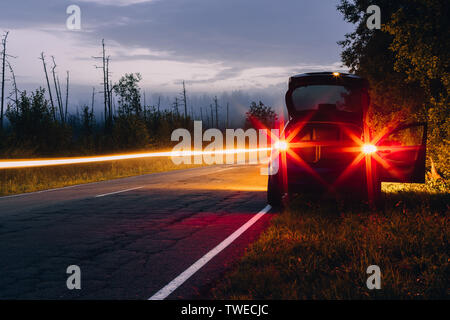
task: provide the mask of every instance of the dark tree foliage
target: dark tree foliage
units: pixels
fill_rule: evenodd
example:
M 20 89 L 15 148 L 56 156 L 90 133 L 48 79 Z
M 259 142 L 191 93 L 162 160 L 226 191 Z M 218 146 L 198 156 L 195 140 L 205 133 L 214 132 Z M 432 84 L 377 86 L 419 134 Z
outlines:
M 88 106 L 84 106 L 82 113 L 82 119 L 81 117 L 82 125 L 82 135 L 85 136 L 91 136 L 94 134 L 95 118 L 94 114 L 93 114 L 92 110 L 90 110 Z
M 449 165 L 448 134 L 450 130 L 448 101 L 449 91 L 449 22 L 448 18 L 450 2 L 438 0 L 341 0 L 338 10 L 342 12 L 345 20 L 356 25 L 355 31 L 346 35 L 344 40 L 339 43 L 344 49 L 341 55 L 343 63 L 356 73 L 368 79 L 370 83 L 372 101 L 369 120 L 369 125 L 376 130 L 384 126 L 390 121 L 415 120 L 427 120 L 429 124 L 429 153 L 442 172 L 447 172 Z M 367 18 L 366 9 L 373 3 L 381 8 L 382 24 L 381 30 L 369 30 L 366 25 Z
M 114 85 L 113 89 L 118 98 L 119 109 L 118 110 L 119 116 L 128 116 L 133 114 L 140 117 L 142 111 L 141 102 L 141 96 L 140 92 L 139 83 L 142 78 L 139 73 L 134 74 L 132 73 L 130 74 L 126 74 L 120 79 L 118 83 Z
M 158 145 L 163 144 L 166 139 L 171 136 L 171 132 L 176 128 L 186 127 L 184 123 L 188 122 L 188 129 L 192 129 L 192 119 L 188 116 L 187 120 L 185 120 L 184 116 L 174 110 L 170 111 L 168 110 L 158 111 L 156 107 L 152 106 L 150 107 L 144 106 L 144 120 L 146 124 L 148 132 L 150 136 L 150 140 L 153 145 Z
M 393 40 L 390 46 L 391 51 L 395 53 L 396 59 L 393 68 L 398 72 L 404 73 L 407 77 L 406 82 L 419 82 L 421 87 L 424 91 L 426 99 L 425 104 L 429 126 L 429 152 L 443 175 L 448 178 L 450 174 L 450 151 L 449 144 L 450 122 L 450 67 L 450 19 L 450 2 L 438 0 L 411 0 L 394 13 L 391 19 L 383 29 L 392 36 Z
M 149 145 L 149 134 L 146 127 L 145 120 L 142 116 L 141 95 L 140 93 L 139 82 L 142 79 L 140 73 L 132 74 L 126 74 L 120 79 L 118 83 L 114 85 L 113 89 L 118 99 L 119 108 L 118 109 L 118 115 L 115 117 L 113 129 L 113 144 L 121 149 L 133 149 L 145 147 Z
M 80 134 L 81 132 L 80 142 L 82 147 L 85 151 L 94 150 L 95 148 L 95 127 L 96 123 L 95 121 L 95 117 L 92 110 L 88 106 L 84 106 L 82 110 L 81 119 L 81 123 Z
M 246 125 L 245 123 L 246 128 L 254 127 L 259 128 L 258 122 L 263 125 L 267 128 L 273 128 L 278 118 L 276 114 L 270 106 L 266 106 L 263 102 L 259 101 L 259 103 L 253 102 L 251 103 L 249 111 L 246 114 Z
M 385 122 L 387 117 L 404 118 L 411 114 L 416 114 L 421 111 L 423 104 L 423 93 L 418 83 L 405 83 L 406 75 L 394 70 L 395 55 L 389 48 L 392 42 L 392 36 L 381 30 L 369 30 L 366 25 L 367 17 L 366 10 L 369 5 L 376 4 L 381 7 L 382 23 L 401 5 L 396 1 L 383 0 L 379 1 L 351 1 L 343 0 L 338 8 L 344 15 L 346 21 L 356 24 L 356 30 L 345 36 L 345 40 L 339 43 L 344 49 L 341 55 L 343 63 L 349 67 L 351 71 L 368 79 L 371 86 L 372 109 L 373 113 L 371 127 L 375 128 Z
M 71 131 L 65 125 L 54 120 L 49 102 L 45 99 L 44 94 L 45 90 L 41 88 L 28 95 L 26 91 L 22 92 L 18 102 L 14 107 L 9 105 L 6 112 L 6 116 L 10 122 L 11 132 L 9 139 L 9 147 L 29 150 L 41 154 L 48 154 L 55 150 L 59 150 L 67 148 L 70 144 L 71 138 Z
M 6 116 L 9 122 L 0 142 L 0 154 L 5 157 L 44 156 L 48 155 L 57 156 L 83 154 L 88 155 L 130 150 L 142 150 L 151 147 L 166 147 L 171 144 L 170 135 L 175 128 L 185 127 L 186 122 L 190 123 L 187 129 L 192 129 L 192 120 L 189 116 L 185 120 L 184 115 L 167 109 L 161 110 L 153 106 L 142 105 L 139 84 L 141 78 L 139 74 L 125 74 L 113 88 L 118 102 L 118 108 L 114 113 L 111 122 L 97 122 L 94 114 L 93 107 L 83 106 L 80 112 L 68 116 L 65 122 L 54 117 L 51 103 L 45 97 L 45 89 L 40 89 L 30 95 L 23 91 L 17 103 L 8 105 Z
M 150 139 L 145 122 L 141 118 L 134 114 L 126 116 L 119 116 L 115 118 L 113 130 L 113 141 L 116 147 L 121 150 L 131 150 L 148 147 L 150 144 Z

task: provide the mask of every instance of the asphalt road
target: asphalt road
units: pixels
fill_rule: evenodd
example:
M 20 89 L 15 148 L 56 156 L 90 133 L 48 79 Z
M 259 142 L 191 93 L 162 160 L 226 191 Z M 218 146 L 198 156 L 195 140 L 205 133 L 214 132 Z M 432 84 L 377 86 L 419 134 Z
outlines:
M 266 206 L 265 195 L 267 177 L 260 175 L 258 166 L 215 166 L 146 175 L 0 198 L 0 299 L 148 299 L 238 229 Z M 192 299 L 208 297 L 209 290 L 230 266 L 244 253 L 245 249 L 267 225 L 273 213 L 270 211 L 166 298 L 171 299 Z M 81 270 L 81 290 L 68 290 L 66 284 L 69 275 L 65 271 L 69 265 L 78 265 Z

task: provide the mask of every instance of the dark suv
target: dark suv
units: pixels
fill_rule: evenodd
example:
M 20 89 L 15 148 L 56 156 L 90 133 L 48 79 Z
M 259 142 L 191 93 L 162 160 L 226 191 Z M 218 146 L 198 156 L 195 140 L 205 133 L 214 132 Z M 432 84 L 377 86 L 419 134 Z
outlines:
M 366 115 L 370 101 L 367 80 L 354 75 L 334 72 L 321 72 L 296 75 L 290 78 L 286 98 L 289 120 L 281 131 L 280 138 L 273 151 L 270 167 L 273 173 L 268 179 L 268 202 L 272 205 L 280 205 L 286 195 L 299 192 L 334 193 L 351 192 L 353 196 L 366 199 L 372 203 L 379 203 L 381 194 L 381 182 L 425 182 L 426 123 L 397 124 L 386 124 L 385 130 L 376 136 L 372 136 L 366 122 Z

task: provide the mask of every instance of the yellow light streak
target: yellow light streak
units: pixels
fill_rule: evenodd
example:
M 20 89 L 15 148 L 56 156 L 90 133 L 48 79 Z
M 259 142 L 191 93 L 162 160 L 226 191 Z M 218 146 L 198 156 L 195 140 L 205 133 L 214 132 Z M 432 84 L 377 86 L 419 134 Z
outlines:
M 26 168 L 31 167 L 54 166 L 60 165 L 79 164 L 122 160 L 161 157 L 182 157 L 202 155 L 220 155 L 257 152 L 266 151 L 270 151 L 272 148 L 254 148 L 252 149 L 230 149 L 207 151 L 171 151 L 161 152 L 141 153 L 125 154 L 101 156 L 72 158 L 37 159 L 15 160 L 0 160 L 0 169 Z

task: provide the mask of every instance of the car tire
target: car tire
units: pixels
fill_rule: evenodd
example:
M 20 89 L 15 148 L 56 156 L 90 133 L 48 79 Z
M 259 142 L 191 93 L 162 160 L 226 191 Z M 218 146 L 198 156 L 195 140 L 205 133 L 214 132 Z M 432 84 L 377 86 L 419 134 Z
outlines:
M 371 190 L 373 190 L 373 194 L 371 196 L 368 191 L 368 189 L 366 193 L 367 199 L 371 208 L 377 210 L 383 209 L 384 205 L 384 200 L 381 188 L 381 181 L 378 173 L 380 169 L 378 164 L 377 163 L 374 159 L 372 159 L 373 163 L 372 164 L 373 171 L 372 172 L 371 186 Z
M 267 198 L 268 204 L 272 206 L 273 207 L 280 207 L 282 204 L 283 197 L 283 193 L 277 182 L 276 184 L 276 179 L 271 179 L 271 177 L 269 177 L 268 182 L 267 194 Z

